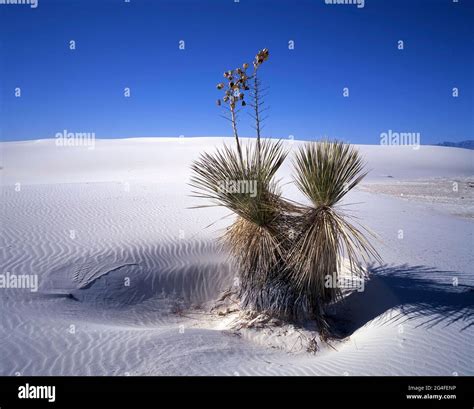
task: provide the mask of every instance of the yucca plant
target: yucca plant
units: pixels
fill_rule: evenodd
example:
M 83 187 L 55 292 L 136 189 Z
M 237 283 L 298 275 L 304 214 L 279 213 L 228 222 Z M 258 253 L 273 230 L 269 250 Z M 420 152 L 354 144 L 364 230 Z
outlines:
M 261 101 L 258 96 L 257 71 L 269 56 L 268 49 L 263 49 L 257 53 L 253 63 L 254 73 L 249 77 L 246 72 L 249 64 L 223 73 L 227 83 L 217 83 L 217 89 L 223 91 L 224 97 L 216 103 L 228 110 L 228 116 L 223 116 L 231 122 L 236 145 L 236 151 L 228 146 L 217 150 L 214 154 L 204 153 L 192 166 L 193 175 L 191 181 L 195 196 L 208 199 L 215 205 L 224 206 L 238 216 L 223 236 L 223 241 L 232 257 L 240 279 L 239 293 L 242 306 L 261 310 L 268 309 L 271 303 L 265 294 L 284 269 L 284 257 L 286 253 L 282 245 L 285 241 L 281 238 L 289 204 L 281 198 L 277 183 L 274 179 L 275 174 L 287 156 L 280 142 L 260 139 L 261 119 L 260 115 Z M 253 92 L 256 127 L 257 139 L 255 144 L 249 143 L 243 151 L 239 138 L 237 128 L 237 118 L 238 108 L 246 107 L 245 94 L 250 88 L 247 81 L 254 79 Z M 241 189 L 228 189 L 229 184 L 254 187 L 254 193 Z
M 227 83 L 218 83 L 217 88 L 225 94 L 218 104 L 228 110 L 226 118 L 231 122 L 237 149 L 225 146 L 213 153 L 204 153 L 192 165 L 191 185 L 195 196 L 209 200 L 211 204 L 196 207 L 224 206 L 237 216 L 221 239 L 229 252 L 240 279 L 239 296 L 242 307 L 298 321 L 308 318 L 316 319 L 322 336 L 329 335 L 329 327 L 325 315 L 325 307 L 341 296 L 338 280 L 342 261 L 346 257 L 354 274 L 363 274 L 359 263 L 379 256 L 366 238 L 367 231 L 351 224 L 339 205 L 345 194 L 359 183 L 365 175 L 363 162 L 357 150 L 340 142 L 308 143 L 297 152 L 294 164 L 296 173 L 295 183 L 310 201 L 311 205 L 297 205 L 282 197 L 275 175 L 287 156 L 282 143 L 261 138 L 263 104 L 260 81 L 257 76 L 260 67 L 269 57 L 268 49 L 263 49 L 255 57 L 253 74 L 247 77 L 248 64 L 224 73 Z M 237 111 L 246 106 L 245 93 L 250 89 L 257 141 L 248 144 L 242 149 L 237 130 Z M 334 285 L 327 286 L 327 276 L 332 276 Z
M 211 201 L 214 205 L 226 207 L 238 216 L 223 235 L 223 242 L 232 257 L 240 279 L 240 297 L 243 306 L 258 309 L 267 309 L 269 304 L 264 294 L 269 283 L 273 282 L 283 269 L 284 251 L 281 245 L 282 225 L 285 221 L 285 213 L 290 205 L 281 198 L 277 183 L 274 179 L 275 174 L 287 156 L 287 152 L 283 148 L 282 143 L 269 140 L 260 141 L 260 150 L 256 149 L 253 143 L 249 143 L 243 151 L 243 161 L 240 160 L 239 153 L 227 146 L 217 150 L 214 154 L 204 153 L 192 166 L 191 185 L 195 188 L 194 195 Z M 252 185 L 253 189 L 229 189 L 229 181 L 235 186 L 240 182 L 240 187 Z
M 340 142 L 323 142 L 307 144 L 297 151 L 294 162 L 295 174 L 295 182 L 300 191 L 309 199 L 311 205 L 302 207 L 294 222 L 297 227 L 297 236 L 288 255 L 288 275 L 299 295 L 307 300 L 311 317 L 317 320 L 322 332 L 328 332 L 328 324 L 325 318 L 324 307 L 341 297 L 341 290 L 338 285 L 341 266 L 344 257 L 348 259 L 352 274 L 362 275 L 361 262 L 373 258 L 380 261 L 379 255 L 367 239 L 367 235 L 371 233 L 366 229 L 357 227 L 349 221 L 339 205 L 345 194 L 356 186 L 367 174 L 364 170 L 365 165 L 359 153 L 353 146 Z M 328 282 L 334 284 L 328 286 Z

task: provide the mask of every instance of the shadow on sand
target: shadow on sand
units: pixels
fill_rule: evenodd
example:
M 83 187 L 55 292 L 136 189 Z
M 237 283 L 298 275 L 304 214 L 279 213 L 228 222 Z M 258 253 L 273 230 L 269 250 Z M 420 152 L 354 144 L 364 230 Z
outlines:
M 349 336 L 368 322 L 382 316 L 394 308 L 398 309 L 388 321 L 401 323 L 411 320 L 417 319 L 417 327 L 424 326 L 431 328 L 438 325 L 448 326 L 460 321 L 463 325 L 461 332 L 473 326 L 474 314 L 474 287 L 460 284 L 453 286 L 453 280 L 456 276 L 456 272 L 442 271 L 424 266 L 411 266 L 407 265 L 391 266 L 385 265 L 377 267 L 369 266 L 369 279 L 365 284 L 365 291 L 351 293 L 335 306 L 331 314 L 331 318 L 334 322 L 335 336 L 339 338 Z

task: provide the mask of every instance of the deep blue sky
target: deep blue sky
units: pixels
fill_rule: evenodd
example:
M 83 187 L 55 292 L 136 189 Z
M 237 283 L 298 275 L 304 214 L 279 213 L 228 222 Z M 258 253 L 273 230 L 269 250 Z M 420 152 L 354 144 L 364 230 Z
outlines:
M 326 5 L 323 0 L 239 0 L 175 0 L 171 1 L 121 0 L 40 0 L 36 10 L 24 5 L 0 5 L 0 91 L 1 99 L 0 136 L 2 140 L 16 140 L 50 138 L 65 129 L 71 132 L 95 132 L 97 138 L 152 136 L 177 136 L 230 135 L 231 131 L 215 102 L 219 94 L 214 85 L 222 79 L 223 71 L 251 61 L 258 50 L 267 46 L 272 54 L 261 70 L 262 81 L 270 87 L 267 101 L 271 108 L 264 135 L 287 138 L 291 133 L 297 139 L 319 138 L 325 135 L 357 143 L 379 143 L 380 133 L 388 131 L 421 132 L 421 144 L 474 139 L 474 0 L 460 0 L 366 0 L 364 9 L 351 5 Z M 248 115 L 242 114 L 241 135 L 252 135 Z M 132 98 L 123 98 L 123 87 L 131 87 Z M 342 87 L 350 87 L 350 98 L 343 98 Z M 452 98 L 452 87 L 459 87 L 460 97 Z M 186 41 L 186 50 L 178 50 L 179 39 Z M 397 40 L 405 41 L 404 51 L 397 50 Z M 76 40 L 76 51 L 69 50 L 69 40 Z M 13 91 L 21 86 L 22 98 L 16 98 Z M 295 41 L 295 50 L 288 50 L 288 40 Z

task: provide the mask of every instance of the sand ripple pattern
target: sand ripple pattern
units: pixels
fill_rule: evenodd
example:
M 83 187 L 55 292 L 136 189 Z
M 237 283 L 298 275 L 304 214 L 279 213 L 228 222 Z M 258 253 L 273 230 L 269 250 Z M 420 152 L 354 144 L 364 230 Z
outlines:
M 217 238 L 229 222 L 223 209 L 190 210 L 197 202 L 189 196 L 186 170 L 199 151 L 211 148 L 221 141 L 205 138 L 180 145 L 172 141 L 98 141 L 96 150 L 88 155 L 77 155 L 74 150 L 55 151 L 50 142 L 4 144 L 0 193 L 0 273 L 38 275 L 40 291 L 32 292 L 28 289 L 0 289 L 0 375 L 349 375 L 474 375 L 473 328 L 465 318 L 473 318 L 469 311 L 458 320 L 452 315 L 441 321 L 433 320 L 458 302 L 457 296 L 448 294 L 431 313 L 431 294 L 438 294 L 438 289 L 425 284 L 432 281 L 448 286 L 455 277 L 459 282 L 459 291 L 472 285 L 472 239 L 472 221 L 428 212 L 420 205 L 367 193 L 352 201 L 365 203 L 360 214 L 363 223 L 382 235 L 381 251 L 386 263 L 406 264 L 409 273 L 418 265 L 421 278 L 409 277 L 401 266 L 387 268 L 385 274 L 368 286 L 369 293 L 353 299 L 361 321 L 347 339 L 316 355 L 294 354 L 268 348 L 224 331 L 194 325 L 201 308 L 233 281 L 234 271 L 219 248 Z M 460 157 L 425 165 L 433 159 L 424 147 L 421 155 L 390 150 L 392 159 L 380 154 L 379 147 L 362 148 L 376 176 L 421 177 L 436 170 L 444 174 L 472 174 L 472 157 L 463 152 L 449 151 Z M 432 148 L 435 157 L 444 158 L 444 150 Z M 405 240 L 397 239 L 397 229 L 405 229 Z M 20 191 L 16 191 L 14 184 L 19 179 L 22 183 Z M 393 172 L 398 169 L 405 172 L 402 176 Z M 396 163 L 397 169 L 383 168 Z M 44 170 L 37 176 L 33 169 Z

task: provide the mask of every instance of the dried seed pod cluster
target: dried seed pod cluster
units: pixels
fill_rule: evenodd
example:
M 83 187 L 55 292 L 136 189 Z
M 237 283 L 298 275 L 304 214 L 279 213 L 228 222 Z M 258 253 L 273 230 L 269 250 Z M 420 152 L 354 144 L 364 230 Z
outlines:
M 217 84 L 217 90 L 224 90 L 224 94 L 222 101 L 230 105 L 231 109 L 235 109 L 235 108 L 240 101 L 242 106 L 245 106 L 246 104 L 244 100 L 244 91 L 249 90 L 248 81 L 249 78 L 246 72 L 247 67 L 248 69 L 248 64 L 243 64 L 242 68 L 237 68 L 233 70 L 227 71 L 224 74 L 224 78 L 226 79 L 226 83 L 222 83 Z M 221 106 L 221 101 L 219 98 L 217 101 L 217 105 Z
M 239 102 L 243 106 L 247 105 L 244 99 L 246 91 L 250 89 L 248 82 L 252 75 L 248 76 L 246 71 L 249 67 L 249 63 L 244 63 L 241 68 L 238 68 L 224 72 L 225 83 L 222 82 L 217 84 L 217 90 L 224 90 L 224 95 L 222 99 L 217 99 L 217 105 L 221 106 L 223 102 L 228 104 L 233 111 Z M 269 51 L 265 48 L 257 53 L 253 65 L 255 70 L 265 61 L 269 58 Z
M 269 58 L 269 50 L 266 48 L 260 51 L 259 51 L 255 57 L 253 64 L 255 69 L 259 69 L 257 68 L 265 61 Z

